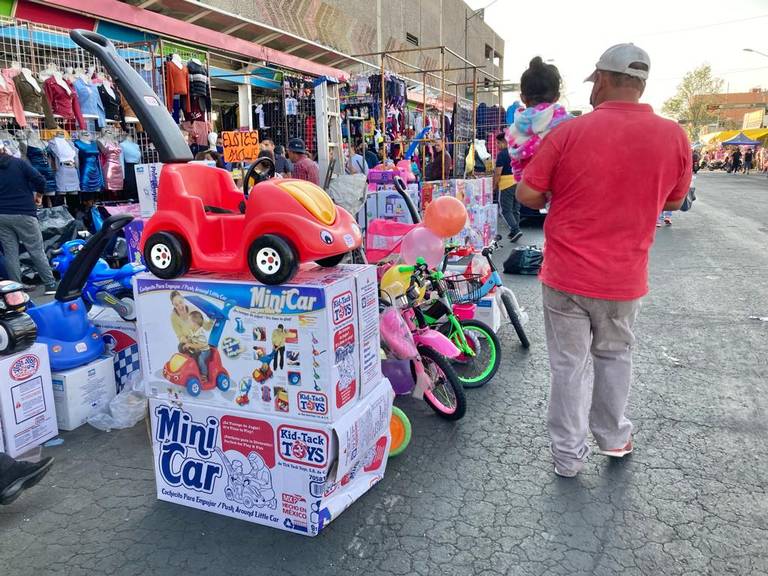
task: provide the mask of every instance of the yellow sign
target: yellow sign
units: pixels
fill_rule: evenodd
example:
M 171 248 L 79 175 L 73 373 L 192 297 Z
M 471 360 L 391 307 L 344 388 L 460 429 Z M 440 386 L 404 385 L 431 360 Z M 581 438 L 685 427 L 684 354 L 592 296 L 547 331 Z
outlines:
M 762 128 L 763 126 L 765 111 L 764 109 L 762 109 L 749 112 L 744 114 L 743 119 L 743 124 L 742 129 L 755 129 Z
M 257 131 L 229 131 L 221 133 L 222 138 L 225 162 L 246 162 L 254 160 L 258 157 L 259 151 L 259 135 Z

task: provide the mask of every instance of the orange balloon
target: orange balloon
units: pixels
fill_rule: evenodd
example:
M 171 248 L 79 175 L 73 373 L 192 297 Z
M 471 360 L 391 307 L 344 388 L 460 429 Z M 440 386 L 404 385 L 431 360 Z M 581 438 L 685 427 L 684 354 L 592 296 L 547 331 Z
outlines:
M 441 238 L 449 238 L 461 232 L 465 225 L 467 218 L 467 212 L 463 203 L 454 197 L 444 196 L 434 200 L 427 206 L 424 216 L 424 225 L 435 234 Z

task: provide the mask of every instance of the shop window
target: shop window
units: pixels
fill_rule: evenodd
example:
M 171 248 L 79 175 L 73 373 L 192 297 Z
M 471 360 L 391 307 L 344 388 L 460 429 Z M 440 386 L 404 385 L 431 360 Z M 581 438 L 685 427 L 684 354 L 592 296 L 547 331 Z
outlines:
M 419 46 L 419 38 L 416 36 L 410 33 L 406 33 L 406 39 L 407 41 L 415 46 Z

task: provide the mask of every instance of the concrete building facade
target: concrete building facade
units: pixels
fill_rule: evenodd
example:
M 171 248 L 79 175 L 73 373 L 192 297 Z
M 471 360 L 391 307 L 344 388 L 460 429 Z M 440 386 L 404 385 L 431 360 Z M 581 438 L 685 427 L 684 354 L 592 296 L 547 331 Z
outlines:
M 473 11 L 463 0 L 372 0 L 366 3 L 355 0 L 262 0 L 256 1 L 230 0 L 201 0 L 202 4 L 275 27 L 350 55 L 384 51 L 444 45 L 498 78 L 503 78 L 504 41 L 483 18 L 483 11 Z M 401 59 L 427 69 L 441 68 L 440 51 L 433 51 L 397 55 Z M 498 90 L 484 90 L 481 79 L 478 100 L 491 104 L 498 103 Z M 449 78 L 459 82 L 472 80 L 471 73 L 453 72 Z M 385 68 L 395 72 L 404 72 L 408 69 L 389 60 Z M 459 60 L 447 56 L 446 67 L 458 67 L 463 65 Z M 374 58 L 363 58 L 377 64 Z M 437 81 L 433 79 L 429 83 L 436 86 Z M 420 80 L 420 75 L 411 75 L 415 79 Z

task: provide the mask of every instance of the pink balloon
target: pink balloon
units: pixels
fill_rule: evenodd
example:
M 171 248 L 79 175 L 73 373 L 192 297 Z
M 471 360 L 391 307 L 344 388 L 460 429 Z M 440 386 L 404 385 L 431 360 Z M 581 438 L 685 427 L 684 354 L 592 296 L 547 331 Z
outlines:
M 437 267 L 442 261 L 444 254 L 444 248 L 443 241 L 430 230 L 422 226 L 418 226 L 406 234 L 403 239 L 401 244 L 400 253 L 402 260 L 407 264 L 414 265 L 419 257 L 423 258 L 430 267 Z

